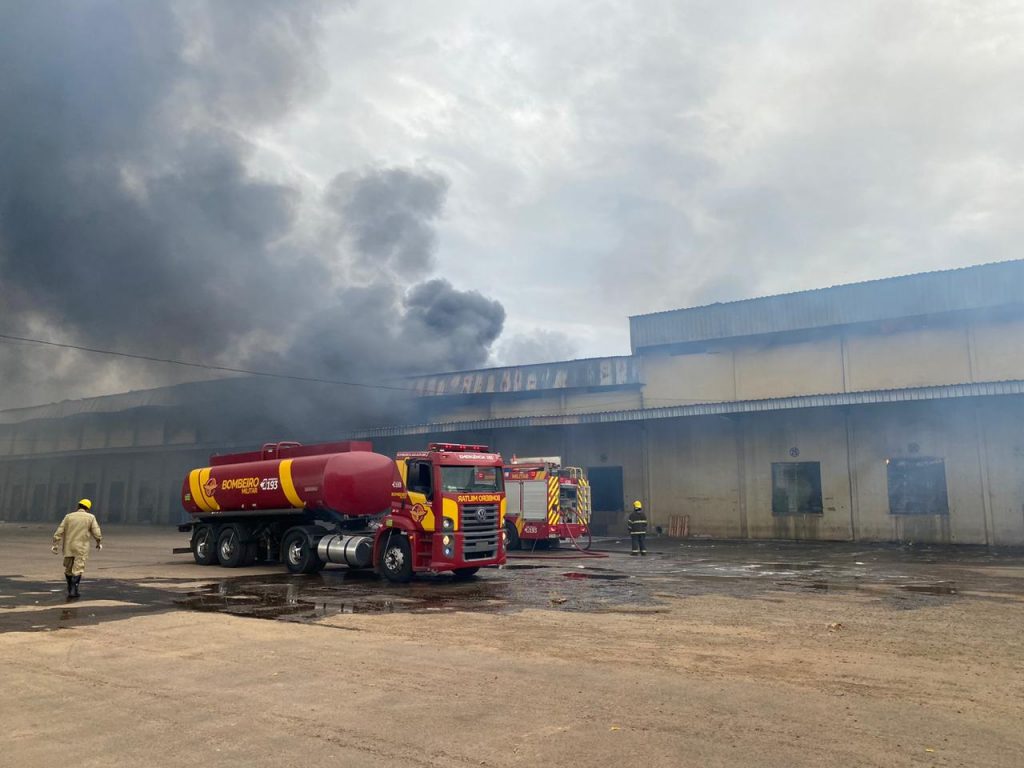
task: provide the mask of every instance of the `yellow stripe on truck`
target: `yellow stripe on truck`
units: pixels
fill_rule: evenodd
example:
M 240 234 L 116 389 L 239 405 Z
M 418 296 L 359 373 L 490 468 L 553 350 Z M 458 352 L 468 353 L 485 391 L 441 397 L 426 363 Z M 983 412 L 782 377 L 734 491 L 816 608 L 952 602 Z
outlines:
M 280 462 L 279 467 L 279 478 L 281 483 L 281 487 L 287 499 L 292 506 L 300 509 L 305 507 L 305 504 L 297 494 L 291 472 L 292 463 L 293 459 L 287 459 Z
M 209 512 L 211 510 L 204 500 L 203 493 L 200 487 L 199 480 L 200 469 L 192 469 L 189 474 L 189 486 L 192 498 L 201 511 Z
M 219 511 L 220 507 L 213 495 L 209 494 L 205 491 L 205 487 L 210 478 L 212 468 L 208 467 L 198 470 L 197 480 L 200 492 L 201 503 L 206 507 L 206 511 Z

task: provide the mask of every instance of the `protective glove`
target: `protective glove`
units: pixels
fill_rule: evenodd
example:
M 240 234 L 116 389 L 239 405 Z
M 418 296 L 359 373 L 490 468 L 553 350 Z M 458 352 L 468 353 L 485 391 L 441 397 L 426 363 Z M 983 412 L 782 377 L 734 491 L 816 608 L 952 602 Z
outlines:
M 51 548 L 52 553 L 54 554 L 58 554 L 59 552 L 58 546 L 55 543 Z
M 98 550 L 102 550 L 103 548 L 103 547 L 101 542 L 97 542 L 96 547 Z

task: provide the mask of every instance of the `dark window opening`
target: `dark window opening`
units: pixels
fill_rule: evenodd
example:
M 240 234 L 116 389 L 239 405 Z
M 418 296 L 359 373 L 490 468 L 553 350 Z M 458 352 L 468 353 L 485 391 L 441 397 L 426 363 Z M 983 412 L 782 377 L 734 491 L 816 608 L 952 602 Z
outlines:
M 31 519 L 40 520 L 45 519 L 46 505 L 46 499 L 48 488 L 47 484 L 39 483 L 34 486 L 30 510 L 31 515 Z
M 594 533 L 605 535 L 619 532 L 619 524 L 615 522 L 619 512 L 623 511 L 624 497 L 623 466 L 599 466 L 585 469 L 591 486 L 591 496 L 592 512 L 591 527 Z
M 26 519 L 26 511 L 24 508 L 24 486 L 20 485 L 14 485 L 11 492 L 10 505 L 15 520 L 22 520 Z
M 419 461 L 410 461 L 408 465 L 407 486 L 409 491 L 425 494 L 428 498 L 432 495 L 432 475 L 430 463 Z
M 942 458 L 887 459 L 887 474 L 890 515 L 949 515 L 948 498 L 944 462 Z
M 124 521 L 125 496 L 125 483 L 122 481 L 115 481 L 110 483 L 108 497 L 107 508 L 103 510 L 105 519 L 110 522 L 115 523 L 120 523 Z
M 57 517 L 59 519 L 69 512 L 74 511 L 70 509 L 71 501 L 71 491 L 69 483 L 59 483 L 57 488 L 56 503 Z
M 779 516 L 805 514 L 823 514 L 820 462 L 772 462 L 772 515 Z
M 139 488 L 136 515 L 136 521 L 142 523 L 152 523 L 154 519 L 156 500 L 156 495 L 154 489 L 145 483 Z

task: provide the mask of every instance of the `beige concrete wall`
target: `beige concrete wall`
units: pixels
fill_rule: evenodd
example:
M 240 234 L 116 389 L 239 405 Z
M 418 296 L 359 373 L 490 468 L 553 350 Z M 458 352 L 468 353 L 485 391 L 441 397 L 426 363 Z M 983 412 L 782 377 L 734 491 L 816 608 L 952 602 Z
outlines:
M 716 353 L 700 353 L 680 355 L 651 355 L 642 357 L 643 398 L 645 407 L 657 407 L 686 404 L 696 402 L 721 402 L 735 399 L 734 361 L 732 350 L 727 350 Z
M 740 420 L 743 449 L 744 500 L 747 520 L 747 535 L 751 538 L 766 538 L 812 540 L 851 540 L 850 486 L 846 459 L 845 416 L 841 409 L 807 409 L 777 413 L 758 414 Z M 784 515 L 774 516 L 772 509 L 772 465 L 776 462 L 818 462 L 820 468 L 823 514 Z
M 986 322 L 976 321 L 971 323 L 971 339 L 972 359 L 975 381 L 996 381 L 1024 379 L 1024 320 L 990 320 Z
M 689 527 L 692 534 L 724 538 L 738 538 L 746 535 L 740 507 L 737 424 L 733 420 L 715 417 L 695 419 L 675 419 L 648 422 L 646 429 L 649 483 L 648 510 L 652 525 L 660 525 L 667 530 L 672 515 L 689 515 Z
M 652 519 L 663 526 L 672 514 L 690 514 L 690 534 L 720 537 L 886 541 L 1010 545 L 1024 545 L 1024 398 L 997 398 L 861 406 L 848 409 L 809 409 L 741 416 L 733 420 L 679 419 L 647 422 L 647 441 Z M 950 514 L 930 516 L 890 515 L 886 458 L 937 457 L 944 460 Z M 816 461 L 820 463 L 824 511 L 822 515 L 773 516 L 771 506 L 771 463 L 788 461 Z
M 624 391 L 604 391 L 580 393 L 567 393 L 564 400 L 566 414 L 590 413 L 625 410 L 633 410 L 641 407 L 641 396 L 639 391 L 622 390 Z
M 1017 398 L 991 398 L 979 402 L 977 415 L 983 440 L 982 462 L 984 469 L 982 480 L 986 493 L 992 541 L 1001 545 L 1024 545 L 1024 400 Z
M 859 391 L 916 387 L 932 385 L 971 382 L 971 375 L 966 325 L 945 328 L 930 328 L 886 333 L 878 332 L 848 332 L 846 343 L 848 367 L 847 372 L 848 391 Z
M 734 416 L 667 419 L 612 424 L 497 430 L 490 432 L 436 435 L 437 439 L 487 442 L 505 455 L 561 455 L 565 462 L 585 466 L 623 466 L 624 502 L 636 497 L 646 500 L 653 525 L 667 526 L 671 515 L 689 515 L 691 535 L 721 538 L 893 541 L 928 543 L 1024 545 L 1024 397 L 986 398 L 799 410 Z M 949 514 L 932 516 L 890 515 L 886 458 L 941 456 L 946 472 Z M 822 515 L 773 516 L 771 502 L 771 463 L 812 460 L 820 463 L 823 509 Z M 406 446 L 387 443 L 377 447 L 387 451 Z M 621 515 L 611 523 L 622 530 Z M 415 437 L 414 446 L 431 438 Z
M 837 337 L 807 342 L 761 345 L 744 345 L 736 347 L 736 375 L 738 400 L 753 400 L 798 395 L 841 392 L 844 386 L 842 347 Z
M 701 403 L 928 386 L 981 381 L 1024 379 L 1024 320 L 989 316 L 971 319 L 965 316 L 946 319 L 943 325 L 919 328 L 872 329 L 838 328 L 822 339 L 802 340 L 780 337 L 771 341 L 741 340 L 716 350 L 682 354 L 648 353 L 641 356 L 643 391 L 563 392 L 542 397 L 501 395 L 472 404 L 446 405 L 442 397 L 431 403 L 440 409 L 434 419 L 441 422 L 538 415 L 574 414 L 645 407 L 652 408 Z
M 684 354 L 653 353 L 643 356 L 644 406 L 654 407 L 701 402 L 712 402 L 913 387 L 959 383 L 1024 379 L 1024 320 L 990 317 L 969 319 L 964 316 L 943 327 L 889 330 L 837 329 L 831 337 L 810 341 L 780 341 L 769 344 L 738 342 L 732 349 Z
M 610 390 L 593 392 L 572 392 L 554 393 L 541 397 L 534 395 L 519 397 L 512 395 L 502 395 L 467 404 L 460 404 L 445 408 L 442 400 L 433 404 L 440 407 L 435 411 L 432 421 L 443 423 L 493 418 L 511 418 L 525 416 L 552 415 L 566 415 L 621 410 L 631 410 L 641 407 L 641 396 L 638 390 Z
M 986 544 L 985 500 L 982 488 L 978 436 L 973 404 L 969 401 L 935 401 L 924 403 L 889 404 L 854 409 L 851 413 L 852 466 L 855 478 L 856 521 L 859 537 L 868 540 L 884 540 Z M 889 514 L 887 471 L 886 458 L 934 457 L 944 459 L 950 514 L 931 516 Z

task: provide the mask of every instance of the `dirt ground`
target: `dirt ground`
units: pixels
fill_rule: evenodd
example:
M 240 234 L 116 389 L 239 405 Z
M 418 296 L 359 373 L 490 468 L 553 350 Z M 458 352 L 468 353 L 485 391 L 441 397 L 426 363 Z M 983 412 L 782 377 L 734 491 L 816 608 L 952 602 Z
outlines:
M 632 558 L 613 542 L 600 543 L 607 557 L 521 556 L 464 584 L 439 576 L 399 587 L 334 568 L 312 577 L 291 577 L 275 566 L 233 570 L 196 567 L 189 556 L 170 554 L 186 537 L 172 530 L 110 527 L 104 550 L 93 555 L 77 603 L 65 602 L 59 559 L 49 553 L 50 527 L 0 524 L 0 766 L 56 766 L 73 760 L 76 766 L 517 766 L 1024 766 L 1024 557 L 1012 553 L 840 545 L 750 544 L 659 541 L 647 558 Z

